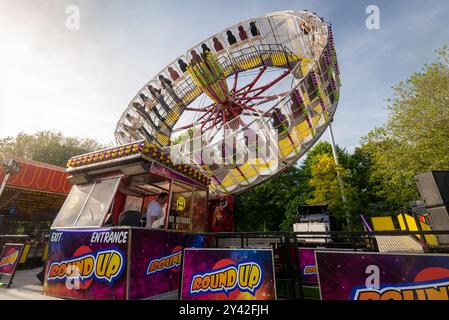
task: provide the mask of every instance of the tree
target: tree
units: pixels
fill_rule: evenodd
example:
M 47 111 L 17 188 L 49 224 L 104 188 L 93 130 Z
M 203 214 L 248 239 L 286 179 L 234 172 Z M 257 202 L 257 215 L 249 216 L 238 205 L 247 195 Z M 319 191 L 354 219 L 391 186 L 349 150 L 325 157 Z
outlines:
M 307 204 L 311 205 L 328 204 L 333 208 L 342 207 L 342 201 L 340 189 L 337 178 L 337 170 L 339 170 L 342 177 L 345 178 L 348 174 L 344 168 L 336 165 L 334 158 L 326 154 L 318 156 L 311 169 L 312 175 L 311 179 L 309 180 L 309 184 L 313 189 L 313 197 L 307 200 Z
M 74 156 L 79 155 L 101 149 L 106 147 L 91 139 L 82 139 L 74 137 L 64 137 L 61 132 L 45 131 L 41 131 L 32 135 L 20 133 L 15 137 L 0 138 L 0 154 L 20 157 L 28 159 L 65 167 L 69 159 Z
M 346 219 L 348 215 L 352 226 L 357 221 L 360 213 L 360 202 L 358 198 L 358 190 L 352 185 L 351 181 L 350 170 L 342 167 L 341 165 L 337 166 L 333 157 L 327 154 L 323 154 L 316 157 L 311 169 L 311 178 L 309 184 L 313 190 L 312 195 L 306 202 L 309 205 L 313 205 L 328 204 L 331 212 L 331 219 L 335 219 L 338 225 L 342 225 L 346 224 Z M 343 203 L 341 191 L 337 176 L 337 169 L 345 183 L 345 192 L 346 202 Z
M 300 169 L 294 166 L 256 187 L 241 194 L 236 197 L 235 216 L 237 231 L 278 231 L 280 225 L 283 221 L 286 208 L 290 200 L 295 198 L 300 187 Z
M 421 72 L 412 74 L 410 78 L 394 87 L 394 98 L 389 100 L 388 109 L 390 113 L 387 123 L 383 126 L 372 131 L 362 139 L 361 152 L 367 157 L 371 158 L 373 163 L 369 175 L 369 183 L 373 188 L 375 196 L 385 202 L 386 206 L 391 209 L 397 209 L 408 205 L 411 200 L 415 200 L 419 196 L 414 178 L 416 174 L 432 170 L 445 170 L 449 168 L 449 48 L 446 46 L 437 51 L 438 55 L 437 60 L 429 65 L 425 65 Z

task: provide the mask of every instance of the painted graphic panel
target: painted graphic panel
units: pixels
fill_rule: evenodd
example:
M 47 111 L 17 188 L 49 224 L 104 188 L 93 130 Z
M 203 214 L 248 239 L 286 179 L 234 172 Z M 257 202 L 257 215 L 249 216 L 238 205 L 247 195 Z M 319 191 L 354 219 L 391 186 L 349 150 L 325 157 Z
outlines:
M 272 250 L 224 249 L 188 249 L 184 250 L 183 273 L 181 296 L 183 300 L 276 300 L 275 280 L 273 262 L 273 254 Z
M 182 251 L 184 247 L 194 247 L 199 248 L 204 247 L 204 236 L 192 234 L 187 235 L 180 232 L 171 232 L 160 230 L 132 230 L 131 266 L 130 289 L 130 299 L 143 299 L 147 298 L 158 299 L 178 299 L 181 276 Z
M 19 261 L 24 245 L 22 244 L 12 244 L 8 243 L 4 245 L 2 252 L 0 256 L 0 274 L 12 276 L 13 275 Z
M 44 287 L 44 293 L 48 295 L 78 299 L 93 299 L 97 300 L 112 299 L 126 299 L 128 242 L 130 233 L 129 229 L 117 229 L 103 228 L 105 229 L 87 230 L 52 230 L 50 235 L 49 250 Z
M 418 255 L 408 254 L 355 253 L 321 252 L 316 252 L 321 296 L 323 300 L 449 300 L 449 255 L 440 255 L 422 254 Z

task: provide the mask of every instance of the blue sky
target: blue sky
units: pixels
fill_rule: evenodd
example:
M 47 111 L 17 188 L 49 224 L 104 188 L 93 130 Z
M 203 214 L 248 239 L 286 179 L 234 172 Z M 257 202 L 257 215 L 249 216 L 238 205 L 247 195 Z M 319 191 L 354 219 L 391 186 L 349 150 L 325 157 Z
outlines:
M 33 133 L 39 130 L 55 129 L 67 135 L 93 138 L 105 143 L 112 143 L 116 123 L 128 103 L 140 88 L 169 62 L 210 35 L 238 22 L 270 12 L 297 9 L 315 11 L 333 25 L 343 84 L 340 101 L 334 124 L 334 130 L 338 144 L 351 150 L 367 132 L 385 122 L 387 116 L 386 101 L 393 93 L 391 87 L 434 59 L 436 49 L 448 43 L 449 1 L 358 1 L 354 0 L 264 1 L 213 1 L 191 0 L 187 1 L 99 0 L 0 0 L 0 137 L 13 136 L 20 132 Z M 369 30 L 365 27 L 366 7 L 372 3 L 380 8 L 381 30 Z M 69 30 L 65 27 L 66 7 L 72 3 L 80 8 L 80 31 Z

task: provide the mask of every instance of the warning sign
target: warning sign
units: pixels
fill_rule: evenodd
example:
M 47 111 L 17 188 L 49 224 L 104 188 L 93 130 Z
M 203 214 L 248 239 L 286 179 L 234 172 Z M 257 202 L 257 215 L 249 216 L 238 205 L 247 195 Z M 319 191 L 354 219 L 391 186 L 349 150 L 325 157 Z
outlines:
M 184 211 L 184 210 L 186 206 L 186 200 L 183 196 L 179 196 L 177 200 L 177 210 L 180 211 Z

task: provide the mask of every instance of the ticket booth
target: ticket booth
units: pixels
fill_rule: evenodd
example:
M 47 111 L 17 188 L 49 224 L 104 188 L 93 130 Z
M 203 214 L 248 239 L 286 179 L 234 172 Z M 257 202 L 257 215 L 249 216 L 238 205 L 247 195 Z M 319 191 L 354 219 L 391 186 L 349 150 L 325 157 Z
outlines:
M 67 172 L 73 186 L 51 228 L 44 291 L 47 295 L 77 299 L 175 299 L 179 292 L 181 256 L 183 247 L 205 247 L 204 234 L 208 230 L 208 187 L 210 180 L 194 168 L 184 164 L 176 164 L 171 161 L 169 154 L 146 141 L 139 142 L 78 156 L 69 160 Z M 169 199 L 163 209 L 164 213 L 162 227 L 155 230 L 146 224 L 146 211 L 149 204 L 162 193 L 168 193 Z

